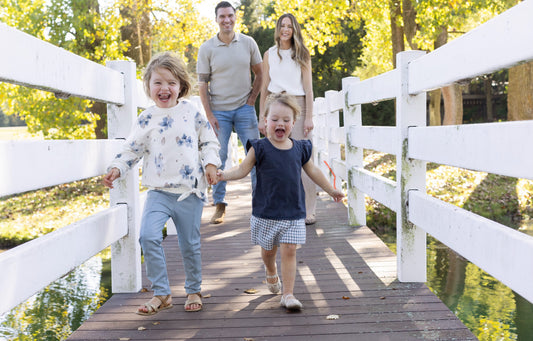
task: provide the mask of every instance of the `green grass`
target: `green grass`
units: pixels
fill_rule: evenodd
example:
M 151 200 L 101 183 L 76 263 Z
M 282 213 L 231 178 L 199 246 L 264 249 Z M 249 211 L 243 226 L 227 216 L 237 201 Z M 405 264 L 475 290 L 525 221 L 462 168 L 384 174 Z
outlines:
M 6 197 L 0 198 L 0 247 L 7 248 L 15 246 L 38 237 L 62 227 L 73 223 L 109 207 L 109 192 L 101 182 L 101 177 L 89 179 Z
M 427 167 L 426 180 L 426 190 L 429 195 L 451 204 L 526 233 L 533 234 L 533 181 L 479 172 L 448 166 L 429 163 Z M 395 213 L 367 196 L 367 225 L 377 233 L 391 249 L 395 250 L 395 232 L 391 230 L 391 226 L 396 226 L 396 213 Z M 389 179 L 396 180 L 396 174 L 395 157 L 392 155 L 366 150 L 364 154 L 365 168 Z

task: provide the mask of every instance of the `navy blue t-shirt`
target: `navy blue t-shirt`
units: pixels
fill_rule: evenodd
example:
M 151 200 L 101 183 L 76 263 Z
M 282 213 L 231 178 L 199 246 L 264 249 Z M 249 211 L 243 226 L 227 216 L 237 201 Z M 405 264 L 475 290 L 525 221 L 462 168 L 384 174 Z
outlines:
M 301 179 L 302 166 L 309 161 L 312 153 L 312 143 L 308 140 L 292 140 L 293 148 L 286 150 L 275 148 L 267 138 L 248 140 L 247 151 L 252 146 L 255 152 L 257 181 L 252 204 L 252 213 L 255 217 L 276 220 L 289 220 L 302 219 L 306 217 L 304 188 Z

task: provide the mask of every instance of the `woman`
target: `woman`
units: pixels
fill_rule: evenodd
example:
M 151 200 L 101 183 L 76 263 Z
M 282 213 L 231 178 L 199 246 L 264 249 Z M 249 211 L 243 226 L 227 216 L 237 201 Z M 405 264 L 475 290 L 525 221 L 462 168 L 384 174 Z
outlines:
M 312 74 L 311 60 L 309 51 L 304 44 L 300 26 L 293 14 L 285 13 L 277 20 L 274 38 L 276 45 L 265 52 L 263 60 L 264 78 L 260 101 L 259 131 L 266 136 L 265 125 L 265 101 L 270 93 L 280 93 L 285 92 L 296 97 L 301 109 L 301 114 L 295 123 L 291 136 L 295 139 L 304 139 L 311 140 L 313 127 L 312 114 L 313 103 Z M 307 213 L 305 223 L 309 225 L 316 222 L 315 214 L 316 204 L 316 188 L 314 182 L 303 172 L 302 179 L 305 191 L 305 204 Z

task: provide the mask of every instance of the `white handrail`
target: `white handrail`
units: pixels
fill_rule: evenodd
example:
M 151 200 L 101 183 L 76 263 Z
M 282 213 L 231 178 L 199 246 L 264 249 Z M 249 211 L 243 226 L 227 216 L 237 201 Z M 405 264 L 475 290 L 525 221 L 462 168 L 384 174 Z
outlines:
M 526 179 L 533 179 L 533 157 L 523 157 L 523 151 L 533 148 L 533 121 L 523 121 L 432 127 L 426 127 L 426 93 L 430 90 L 508 67 L 517 63 L 533 60 L 533 42 L 531 34 L 533 30 L 533 0 L 521 3 L 463 36 L 428 54 L 417 51 L 403 52 L 397 55 L 397 69 L 364 81 L 351 77 L 344 79 L 341 96 L 345 98 L 343 111 L 345 131 L 345 168 L 340 165 L 340 160 L 332 155 L 339 139 L 336 121 L 327 118 L 339 110 L 336 95 L 329 104 L 328 97 L 316 99 L 314 120 L 318 129 L 315 138 L 316 153 L 320 156 L 317 161 L 337 164 L 335 168 L 345 174 L 335 174 L 348 182 L 348 217 L 352 225 L 366 225 L 365 195 L 372 197 L 396 212 L 398 275 L 400 281 L 424 282 L 426 277 L 426 232 L 430 234 L 533 303 L 533 237 L 461 209 L 425 194 L 425 162 L 431 162 Z M 396 127 L 376 127 L 362 126 L 361 105 L 391 99 L 396 100 Z M 363 160 L 363 149 L 379 150 L 396 156 L 396 182 L 364 169 Z

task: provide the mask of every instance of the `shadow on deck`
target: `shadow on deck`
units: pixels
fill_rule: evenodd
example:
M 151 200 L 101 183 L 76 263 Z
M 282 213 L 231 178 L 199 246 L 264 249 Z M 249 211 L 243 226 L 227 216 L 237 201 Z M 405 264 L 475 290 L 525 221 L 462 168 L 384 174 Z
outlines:
M 423 283 L 400 283 L 396 277 L 396 257 L 367 227 L 348 227 L 346 207 L 339 203 L 335 203 L 323 192 L 318 198 L 317 223 L 307 228 L 307 243 L 297 250 L 298 268 L 294 293 L 305 304 L 302 312 L 289 314 L 279 306 L 280 295 L 271 294 L 266 287 L 259 247 L 250 244 L 249 221 L 251 210 L 251 191 L 248 179 L 228 184 L 227 200 L 229 204 L 224 225 L 210 225 L 208 221 L 215 208 L 211 206 L 205 207 L 202 222 L 203 294 L 204 310 L 196 313 L 184 312 L 183 305 L 185 299 L 183 270 L 176 236 L 168 236 L 164 242 L 172 289 L 174 307 L 149 317 L 138 316 L 133 311 L 152 296 L 151 292 L 128 294 L 115 294 L 75 332 L 70 336 L 69 340 L 323 340 L 478 340 Z M 244 293 L 249 289 L 257 289 L 255 294 Z M 143 287 L 149 288 L 149 282 L 144 278 Z M 339 319 L 327 319 L 332 314 L 338 315 Z

